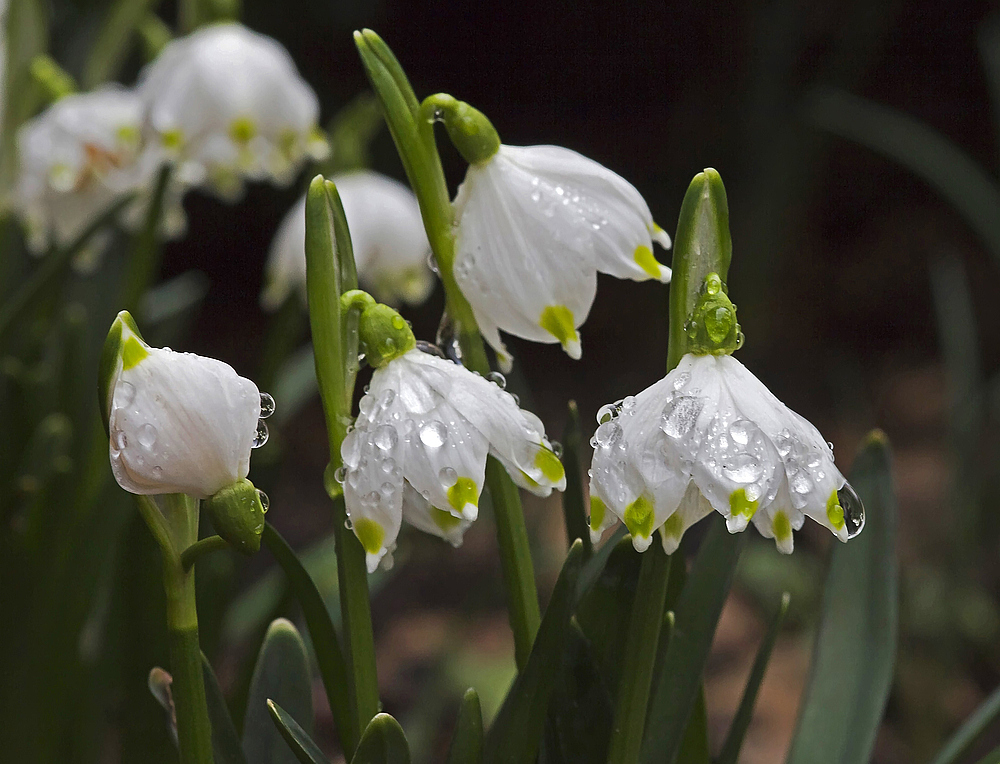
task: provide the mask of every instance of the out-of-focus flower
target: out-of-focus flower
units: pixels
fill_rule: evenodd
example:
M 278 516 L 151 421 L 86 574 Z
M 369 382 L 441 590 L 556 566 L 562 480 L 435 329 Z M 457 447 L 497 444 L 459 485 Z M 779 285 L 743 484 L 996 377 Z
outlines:
M 369 389 L 360 402 L 360 413 L 354 429 L 345 438 L 341 451 L 345 501 L 354 531 L 365 548 L 369 570 L 374 570 L 384 555 L 394 547 L 403 517 L 416 527 L 459 545 L 465 530 L 477 516 L 488 453 L 498 459 L 517 484 L 542 497 L 565 487 L 565 473 L 537 417 L 519 407 L 515 399 L 498 385 L 436 355 L 414 347 L 389 361 L 374 372 Z
M 319 110 L 317 96 L 299 74 L 288 52 L 276 41 L 236 23 L 223 23 L 205 27 L 187 36 L 168 43 L 157 58 L 141 72 L 138 91 L 147 109 L 148 126 L 164 149 L 180 162 L 178 180 L 193 185 L 205 182 L 226 199 L 238 196 L 245 180 L 269 179 L 282 184 L 290 182 L 307 156 L 321 157 L 329 150 L 317 127 Z
M 111 328 L 101 361 L 100 394 L 110 438 L 109 451 L 112 471 L 121 488 L 134 494 L 147 495 L 179 493 L 206 499 L 247 478 L 251 449 L 266 441 L 267 430 L 260 418 L 274 408 L 269 396 L 262 396 L 257 387 L 221 361 L 192 354 L 151 347 L 144 342 L 129 314 L 122 312 Z
M 554 146 L 518 147 L 503 145 L 487 160 L 471 164 L 454 202 L 457 225 L 455 278 L 472 307 L 484 337 L 504 358 L 507 354 L 497 330 L 537 342 L 560 343 L 571 357 L 580 358 L 581 346 L 577 329 L 585 321 L 595 296 L 598 271 L 620 278 L 670 280 L 670 269 L 655 260 L 652 241 L 669 248 L 670 237 L 654 222 L 645 201 L 632 185 L 603 166 L 571 150 Z
M 73 94 L 60 99 L 39 115 L 22 126 L 18 132 L 19 173 L 14 193 L 13 205 L 25 223 L 30 248 L 39 253 L 50 245 L 62 245 L 74 239 L 117 200 L 127 193 L 147 190 L 159 165 L 156 153 L 144 152 L 142 142 L 143 104 L 132 91 L 115 85 L 109 85 L 89 93 Z
M 429 246 L 416 197 L 405 185 L 374 171 L 360 171 L 330 178 L 337 186 L 348 224 L 360 283 L 381 302 L 391 305 L 402 303 L 419 304 L 425 300 L 433 287 L 433 277 L 426 264 Z M 272 310 L 280 306 L 292 291 L 298 289 L 305 299 L 306 266 L 304 245 L 305 233 L 305 196 L 286 215 L 272 243 L 267 266 L 266 285 L 260 300 L 266 308 Z

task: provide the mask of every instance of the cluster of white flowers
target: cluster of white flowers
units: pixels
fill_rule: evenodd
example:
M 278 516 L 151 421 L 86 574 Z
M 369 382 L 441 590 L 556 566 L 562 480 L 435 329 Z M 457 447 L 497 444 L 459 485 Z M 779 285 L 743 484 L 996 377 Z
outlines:
M 164 234 L 173 236 L 184 230 L 180 199 L 188 187 L 205 186 L 229 199 L 239 194 L 245 180 L 270 179 L 278 183 L 289 183 L 306 157 L 324 155 L 327 146 L 318 133 L 318 99 L 298 73 L 288 53 L 275 41 L 235 23 L 211 25 L 167 44 L 156 59 L 144 69 L 134 90 L 109 84 L 91 92 L 65 96 L 19 129 L 19 175 L 11 202 L 25 223 L 31 248 L 36 251 L 74 239 L 117 199 L 130 192 L 147 199 L 159 168 L 167 163 L 175 165 L 164 217 Z M 132 204 L 126 223 L 142 219 L 143 203 Z

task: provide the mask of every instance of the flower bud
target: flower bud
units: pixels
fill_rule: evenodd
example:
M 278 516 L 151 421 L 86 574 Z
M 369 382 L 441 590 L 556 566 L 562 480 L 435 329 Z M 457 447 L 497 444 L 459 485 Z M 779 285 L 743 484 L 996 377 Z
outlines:
M 243 479 L 221 489 L 205 501 L 203 505 L 218 535 L 240 551 L 246 554 L 253 554 L 260 549 L 260 539 L 264 526 L 264 515 L 266 511 L 260 493 L 249 480 Z

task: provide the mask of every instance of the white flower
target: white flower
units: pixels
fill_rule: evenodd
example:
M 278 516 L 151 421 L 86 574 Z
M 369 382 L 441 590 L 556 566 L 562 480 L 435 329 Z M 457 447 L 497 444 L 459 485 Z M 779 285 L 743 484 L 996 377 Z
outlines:
M 786 407 L 738 361 L 729 355 L 688 355 L 662 380 L 633 397 L 603 408 L 599 416 L 603 421 L 592 440 L 595 450 L 591 474 L 591 529 L 595 537 L 619 518 L 629 527 L 635 548 L 642 552 L 649 546 L 653 532 L 659 528 L 664 548 L 669 554 L 676 549 L 685 530 L 714 509 L 725 516 L 730 533 L 744 530 L 751 519 L 763 536 L 775 539 L 779 551 L 790 553 L 793 547 L 792 531 L 800 529 L 806 516 L 828 528 L 843 542 L 859 533 L 864 524 L 863 506 L 834 464 L 832 449 L 812 424 Z
M 251 449 L 266 439 L 266 427 L 260 422 L 262 397 L 254 383 L 238 375 L 227 363 L 193 354 L 149 347 L 139 336 L 127 314 L 122 314 L 112 327 L 102 365 L 102 392 L 110 437 L 109 453 L 113 473 L 121 488 L 139 495 L 182 493 L 205 499 L 248 476 Z
M 159 164 L 155 155 L 142 150 L 143 104 L 133 92 L 117 85 L 109 85 L 89 93 L 73 94 L 58 100 L 38 116 L 23 125 L 18 132 L 19 174 L 15 190 L 14 204 L 27 228 L 29 246 L 38 253 L 51 244 L 63 245 L 74 239 L 125 193 L 147 189 Z
M 424 301 L 433 287 L 433 277 L 425 262 L 430 248 L 415 195 L 404 185 L 388 177 L 372 171 L 360 171 L 331 178 L 339 192 L 350 232 L 359 280 L 380 302 L 393 305 L 403 302 L 418 304 Z M 267 267 L 266 286 L 261 298 L 263 305 L 272 310 L 280 306 L 294 289 L 298 289 L 305 300 L 306 271 L 305 248 L 305 199 L 304 195 L 287 214 L 272 242 Z
M 157 58 L 141 72 L 138 90 L 147 108 L 149 126 L 162 145 L 181 160 L 180 178 L 192 184 L 207 181 L 219 194 L 231 198 L 240 194 L 244 179 L 258 180 L 270 178 L 280 183 L 289 183 L 307 155 L 321 155 L 327 147 L 318 134 L 317 122 L 319 110 L 317 96 L 299 74 L 289 54 L 278 42 L 235 23 L 210 25 L 166 45 Z
M 374 371 L 368 392 L 362 399 L 356 426 L 345 438 L 341 451 L 346 506 L 355 532 L 364 547 L 370 572 L 394 545 L 403 518 L 420 529 L 459 544 L 466 528 L 477 516 L 488 453 L 497 458 L 517 484 L 542 497 L 565 487 L 565 473 L 547 438 L 539 418 L 520 408 L 512 396 L 494 383 L 435 355 L 414 348 Z
M 585 321 L 595 296 L 598 271 L 620 278 L 670 280 L 670 269 L 655 260 L 652 250 L 653 241 L 669 248 L 670 237 L 654 223 L 649 209 L 638 191 L 620 176 L 573 151 L 555 146 L 516 147 L 504 145 L 488 161 L 471 165 L 454 201 L 457 229 L 455 278 L 473 310 L 483 336 L 502 356 L 506 355 L 498 330 L 536 342 L 560 342 L 570 357 L 580 358 L 581 346 L 577 329 Z

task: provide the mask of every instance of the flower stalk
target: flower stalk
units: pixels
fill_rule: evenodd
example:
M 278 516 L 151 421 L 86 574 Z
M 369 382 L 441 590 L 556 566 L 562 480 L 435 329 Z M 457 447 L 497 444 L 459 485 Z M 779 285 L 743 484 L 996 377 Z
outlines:
M 381 104 L 386 121 L 417 199 L 445 293 L 446 311 L 456 328 L 465 367 L 484 375 L 491 371 L 481 336 L 471 307 L 459 288 L 454 272 L 455 251 L 454 214 L 434 136 L 434 120 L 446 110 L 468 116 L 477 124 L 490 125 L 480 113 L 442 94 L 432 96 L 422 105 L 418 100 L 398 60 L 378 35 L 370 30 L 355 32 L 355 42 L 367 74 Z M 515 658 L 519 669 L 524 667 L 541 620 L 530 550 L 518 491 L 502 467 L 491 457 L 487 465 L 486 476 L 494 508 L 511 624 L 515 640 Z M 489 149 L 489 141 L 476 142 L 469 138 L 469 156 L 476 156 Z M 449 134 L 461 129 L 449 124 Z
M 683 356 L 692 350 L 687 324 L 696 307 L 703 283 L 709 274 L 715 273 L 725 282 L 731 258 L 732 247 L 729 233 L 727 197 L 721 178 L 715 170 L 707 169 L 692 180 L 682 204 L 674 244 L 670 291 L 667 372 L 676 367 Z M 655 548 L 644 554 L 627 639 L 608 760 L 610 764 L 634 764 L 638 762 L 645 728 L 652 673 L 662 624 L 666 590 L 670 572 L 670 558 Z

